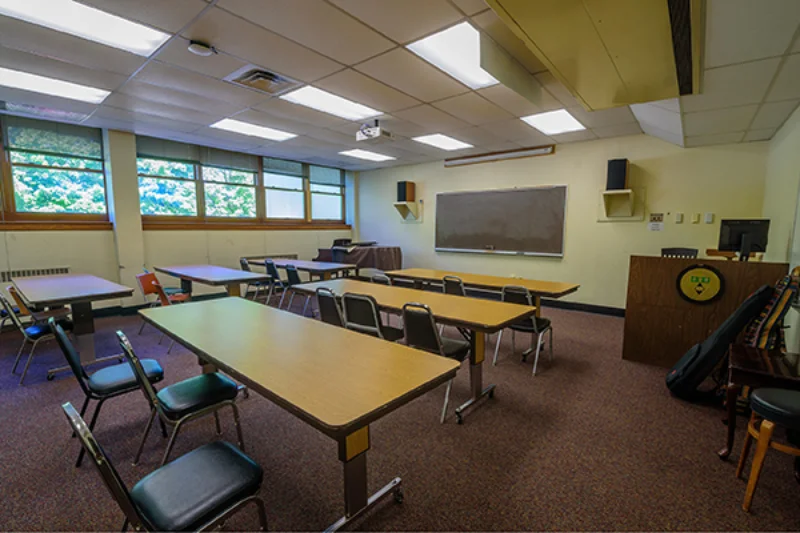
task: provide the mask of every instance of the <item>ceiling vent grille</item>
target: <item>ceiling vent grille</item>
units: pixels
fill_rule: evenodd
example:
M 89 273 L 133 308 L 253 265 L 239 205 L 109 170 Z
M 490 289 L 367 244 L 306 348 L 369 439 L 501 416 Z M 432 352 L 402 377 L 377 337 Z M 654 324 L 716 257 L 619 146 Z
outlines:
M 264 93 L 271 95 L 279 95 L 300 86 L 302 82 L 250 65 L 236 71 L 224 78 L 226 81 Z

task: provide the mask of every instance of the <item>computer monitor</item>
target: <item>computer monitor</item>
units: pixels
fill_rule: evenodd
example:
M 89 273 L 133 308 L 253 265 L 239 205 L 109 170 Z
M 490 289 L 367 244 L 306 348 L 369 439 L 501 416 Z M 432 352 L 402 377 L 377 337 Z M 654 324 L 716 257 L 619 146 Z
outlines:
M 766 219 L 746 219 L 742 220 L 722 220 L 721 223 L 718 249 L 721 251 L 736 251 L 740 252 L 740 261 L 747 261 L 751 252 L 765 252 L 766 250 L 770 220 Z

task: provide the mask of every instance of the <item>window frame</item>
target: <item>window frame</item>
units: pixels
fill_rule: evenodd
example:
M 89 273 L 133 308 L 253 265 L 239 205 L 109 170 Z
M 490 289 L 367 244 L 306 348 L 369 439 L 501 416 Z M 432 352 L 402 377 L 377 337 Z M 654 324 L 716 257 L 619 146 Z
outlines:
M 309 173 L 309 192 L 308 197 L 309 221 L 316 223 L 324 223 L 339 222 L 344 223 L 346 219 L 346 207 L 345 200 L 346 184 L 345 182 L 346 178 L 345 171 L 341 169 L 337 169 L 333 167 L 324 167 L 325 168 L 332 168 L 340 172 L 340 184 L 338 185 L 310 182 L 310 170 Z M 330 196 L 340 196 L 341 200 L 341 219 L 336 220 L 332 219 L 313 219 L 313 195 L 318 194 Z M 321 186 L 338 187 L 340 192 L 338 194 L 319 191 L 315 192 L 311 190 L 311 186 L 315 184 Z M 316 166 L 323 167 L 323 165 L 314 165 Z
M 197 163 L 195 167 L 195 171 L 199 182 L 198 186 L 202 191 L 202 216 L 205 221 L 211 222 L 252 223 L 259 220 L 259 202 L 258 198 L 259 190 L 259 171 L 250 171 L 217 165 Z M 205 185 L 209 183 L 212 184 L 233 186 L 240 187 L 248 187 L 253 188 L 255 194 L 256 206 L 256 217 L 228 217 L 208 215 L 206 211 L 206 204 Z M 222 182 L 211 180 L 205 180 L 203 174 L 203 167 L 216 168 L 226 170 L 232 170 L 254 174 L 254 181 L 253 185 Z M 198 204 L 200 203 L 200 195 L 198 192 Z M 200 214 L 200 205 L 198 205 L 198 216 Z

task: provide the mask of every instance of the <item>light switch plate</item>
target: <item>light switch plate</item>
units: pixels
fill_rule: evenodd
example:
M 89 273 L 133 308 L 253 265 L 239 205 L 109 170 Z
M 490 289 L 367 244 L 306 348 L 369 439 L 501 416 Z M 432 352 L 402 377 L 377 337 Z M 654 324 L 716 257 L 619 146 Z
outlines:
M 700 213 L 694 213 L 692 216 L 691 222 L 694 224 L 698 224 L 700 221 Z
M 676 224 L 680 224 L 683 223 L 684 219 L 684 214 L 680 212 L 676 212 L 678 213 L 675 213 L 675 222 Z
M 714 214 L 712 213 L 705 213 L 704 218 L 705 223 L 708 224 L 712 224 L 714 220 Z

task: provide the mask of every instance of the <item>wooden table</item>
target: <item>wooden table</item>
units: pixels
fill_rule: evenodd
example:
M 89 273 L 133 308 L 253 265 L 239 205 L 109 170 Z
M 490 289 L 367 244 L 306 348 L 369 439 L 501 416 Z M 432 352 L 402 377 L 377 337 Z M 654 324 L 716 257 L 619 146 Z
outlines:
M 736 405 L 738 396 L 744 386 L 755 388 L 764 387 L 769 387 L 800 390 L 800 354 L 764 350 L 739 344 L 733 344 L 729 353 L 729 375 L 726 399 L 726 407 L 727 437 L 725 447 L 718 452 L 719 458 L 726 459 L 730 454 L 734 444 L 736 424 Z
M 326 280 L 331 279 L 332 274 L 342 272 L 349 272 L 353 270 L 357 270 L 357 266 L 350 264 L 316 261 L 311 261 L 292 259 L 284 259 L 276 258 L 272 260 L 276 267 L 285 269 L 288 266 L 293 266 L 299 271 L 307 272 L 310 278 L 317 275 L 321 280 Z M 268 257 L 264 258 L 248 259 L 249 264 L 263 267 L 265 259 L 270 259 Z
M 139 311 L 145 320 L 196 353 L 207 363 L 212 364 L 338 442 L 339 460 L 343 463 L 345 515 L 328 528 L 334 530 L 343 527 L 391 493 L 401 501 L 400 478 L 396 478 L 372 496 L 367 493 L 367 452 L 370 447 L 369 425 L 392 411 L 453 378 L 460 366 L 457 362 L 398 344 L 384 341 L 239 298 L 226 298 Z
M 482 366 L 485 356 L 486 335 L 503 329 L 513 323 L 536 314 L 534 307 L 452 295 L 346 279 L 339 279 L 327 281 L 308 283 L 294 286 L 289 289 L 315 296 L 317 288 L 324 287 L 329 289 L 339 296 L 347 292 L 370 295 L 374 297 L 381 310 L 398 314 L 402 313 L 403 305 L 410 302 L 416 302 L 428 305 L 438 323 L 455 326 L 469 331 L 471 344 L 470 365 L 471 398 L 455 410 L 458 422 L 462 424 L 465 411 L 484 396 L 493 396 L 495 387 L 494 383 L 484 388 L 482 382 Z
M 225 286 L 229 296 L 241 296 L 241 291 L 240 285 L 267 281 L 271 279 L 269 275 L 250 272 L 211 265 L 183 265 L 185 266 L 154 267 L 156 271 L 164 273 L 181 279 L 181 286 L 184 292 L 192 293 L 192 281 L 212 286 Z
M 571 283 L 543 281 L 494 276 L 418 268 L 389 271 L 385 274 L 392 279 L 413 280 L 416 288 L 422 288 L 423 284 L 433 282 L 441 282 L 445 276 L 454 276 L 460 278 L 467 288 L 501 291 L 504 286 L 513 285 L 527 288 L 534 298 L 534 304 L 536 308 L 536 316 L 540 316 L 541 310 L 541 297 L 558 298 L 577 291 L 581 285 Z
M 133 296 L 133 289 L 92 275 L 76 274 L 40 276 L 13 279 L 13 282 L 21 296 L 30 306 L 41 307 L 70 305 L 76 341 L 82 363 L 86 365 L 117 358 L 118 355 L 97 358 L 95 354 L 95 342 L 94 335 L 95 329 L 92 302 Z M 47 379 L 51 380 L 55 373 L 69 369 L 68 365 L 48 370 Z

